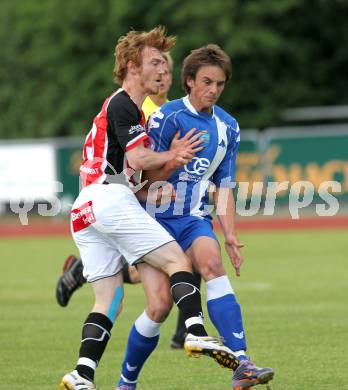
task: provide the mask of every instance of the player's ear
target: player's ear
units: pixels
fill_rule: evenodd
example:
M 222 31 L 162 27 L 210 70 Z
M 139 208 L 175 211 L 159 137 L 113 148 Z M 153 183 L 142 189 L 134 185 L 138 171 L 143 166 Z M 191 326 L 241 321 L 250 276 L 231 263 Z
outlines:
M 191 89 L 194 85 L 194 79 L 192 77 L 188 77 L 186 81 L 187 86 Z
M 129 74 L 133 75 L 137 74 L 139 69 L 134 62 L 130 60 L 130 61 L 127 62 L 127 73 L 129 73 Z

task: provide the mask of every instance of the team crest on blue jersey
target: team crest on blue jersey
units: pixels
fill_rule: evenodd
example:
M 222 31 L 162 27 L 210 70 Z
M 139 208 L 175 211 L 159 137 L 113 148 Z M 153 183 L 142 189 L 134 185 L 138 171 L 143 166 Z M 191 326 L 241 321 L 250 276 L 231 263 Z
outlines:
M 209 145 L 210 141 L 210 133 L 206 131 L 203 131 L 203 133 L 200 137 L 199 139 L 204 141 L 202 143 L 200 146 L 204 146 L 204 147 Z

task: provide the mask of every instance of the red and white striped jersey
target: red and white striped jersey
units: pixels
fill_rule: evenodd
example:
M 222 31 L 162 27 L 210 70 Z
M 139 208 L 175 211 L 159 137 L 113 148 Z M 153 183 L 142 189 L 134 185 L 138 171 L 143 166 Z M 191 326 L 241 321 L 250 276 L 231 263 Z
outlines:
M 106 99 L 99 114 L 94 118 L 92 128 L 86 138 L 83 149 L 83 162 L 80 167 L 80 175 L 83 187 L 93 183 L 102 183 L 106 182 L 109 175 L 116 175 L 126 171 L 124 170 L 130 167 L 125 157 L 125 153 L 148 139 L 146 128 L 144 115 L 123 89 L 119 89 Z M 129 181 L 130 177 L 126 174 L 126 180 Z

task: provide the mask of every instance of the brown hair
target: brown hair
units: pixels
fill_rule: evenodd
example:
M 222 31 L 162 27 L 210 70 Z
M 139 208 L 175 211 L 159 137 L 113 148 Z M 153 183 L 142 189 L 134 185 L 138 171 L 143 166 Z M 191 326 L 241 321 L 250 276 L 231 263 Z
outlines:
M 125 35 L 120 37 L 115 48 L 115 64 L 113 72 L 115 81 L 121 85 L 127 73 L 127 65 L 129 61 L 135 62 L 136 66 L 141 66 L 141 55 L 142 51 L 146 46 L 155 48 L 162 52 L 168 52 L 174 45 L 176 40 L 176 36 L 165 36 L 165 29 L 162 25 L 157 27 L 148 32 L 144 31 L 136 31 L 132 30 Z
M 195 79 L 197 73 L 200 68 L 204 66 L 218 66 L 224 71 L 226 79 L 226 83 L 231 77 L 231 62 L 230 57 L 217 45 L 213 44 L 209 44 L 202 47 L 191 51 L 191 52 L 184 60 L 182 68 L 181 77 L 182 85 L 184 89 L 187 93 L 190 93 L 190 89 L 186 82 L 188 78 Z

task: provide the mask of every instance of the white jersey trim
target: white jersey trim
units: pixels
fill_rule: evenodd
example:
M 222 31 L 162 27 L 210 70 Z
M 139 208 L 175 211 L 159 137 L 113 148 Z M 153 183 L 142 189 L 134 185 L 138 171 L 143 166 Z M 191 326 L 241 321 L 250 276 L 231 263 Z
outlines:
M 196 115 L 200 115 L 199 114 L 195 108 L 194 108 L 189 99 L 189 96 L 187 95 L 183 98 L 182 99 L 184 104 L 190 112 L 191 112 Z M 212 116 L 214 116 L 215 115 L 214 106 L 212 108 Z
M 214 118 L 215 119 L 218 132 L 218 144 L 216 153 L 209 167 L 206 171 L 202 177 L 200 181 L 202 184 L 199 189 L 199 197 L 196 205 L 190 205 L 191 210 L 190 215 L 201 217 L 204 213 L 199 209 L 202 205 L 202 199 L 209 186 L 209 180 L 214 174 L 216 170 L 222 161 L 226 154 L 228 145 L 227 134 L 227 128 L 226 124 L 222 121 L 215 115 Z M 223 139 L 226 147 L 221 147 L 220 144 Z
M 141 133 L 136 137 L 132 139 L 132 140 L 127 143 L 126 147 L 127 149 L 142 138 L 147 138 L 147 134 L 144 132 Z

